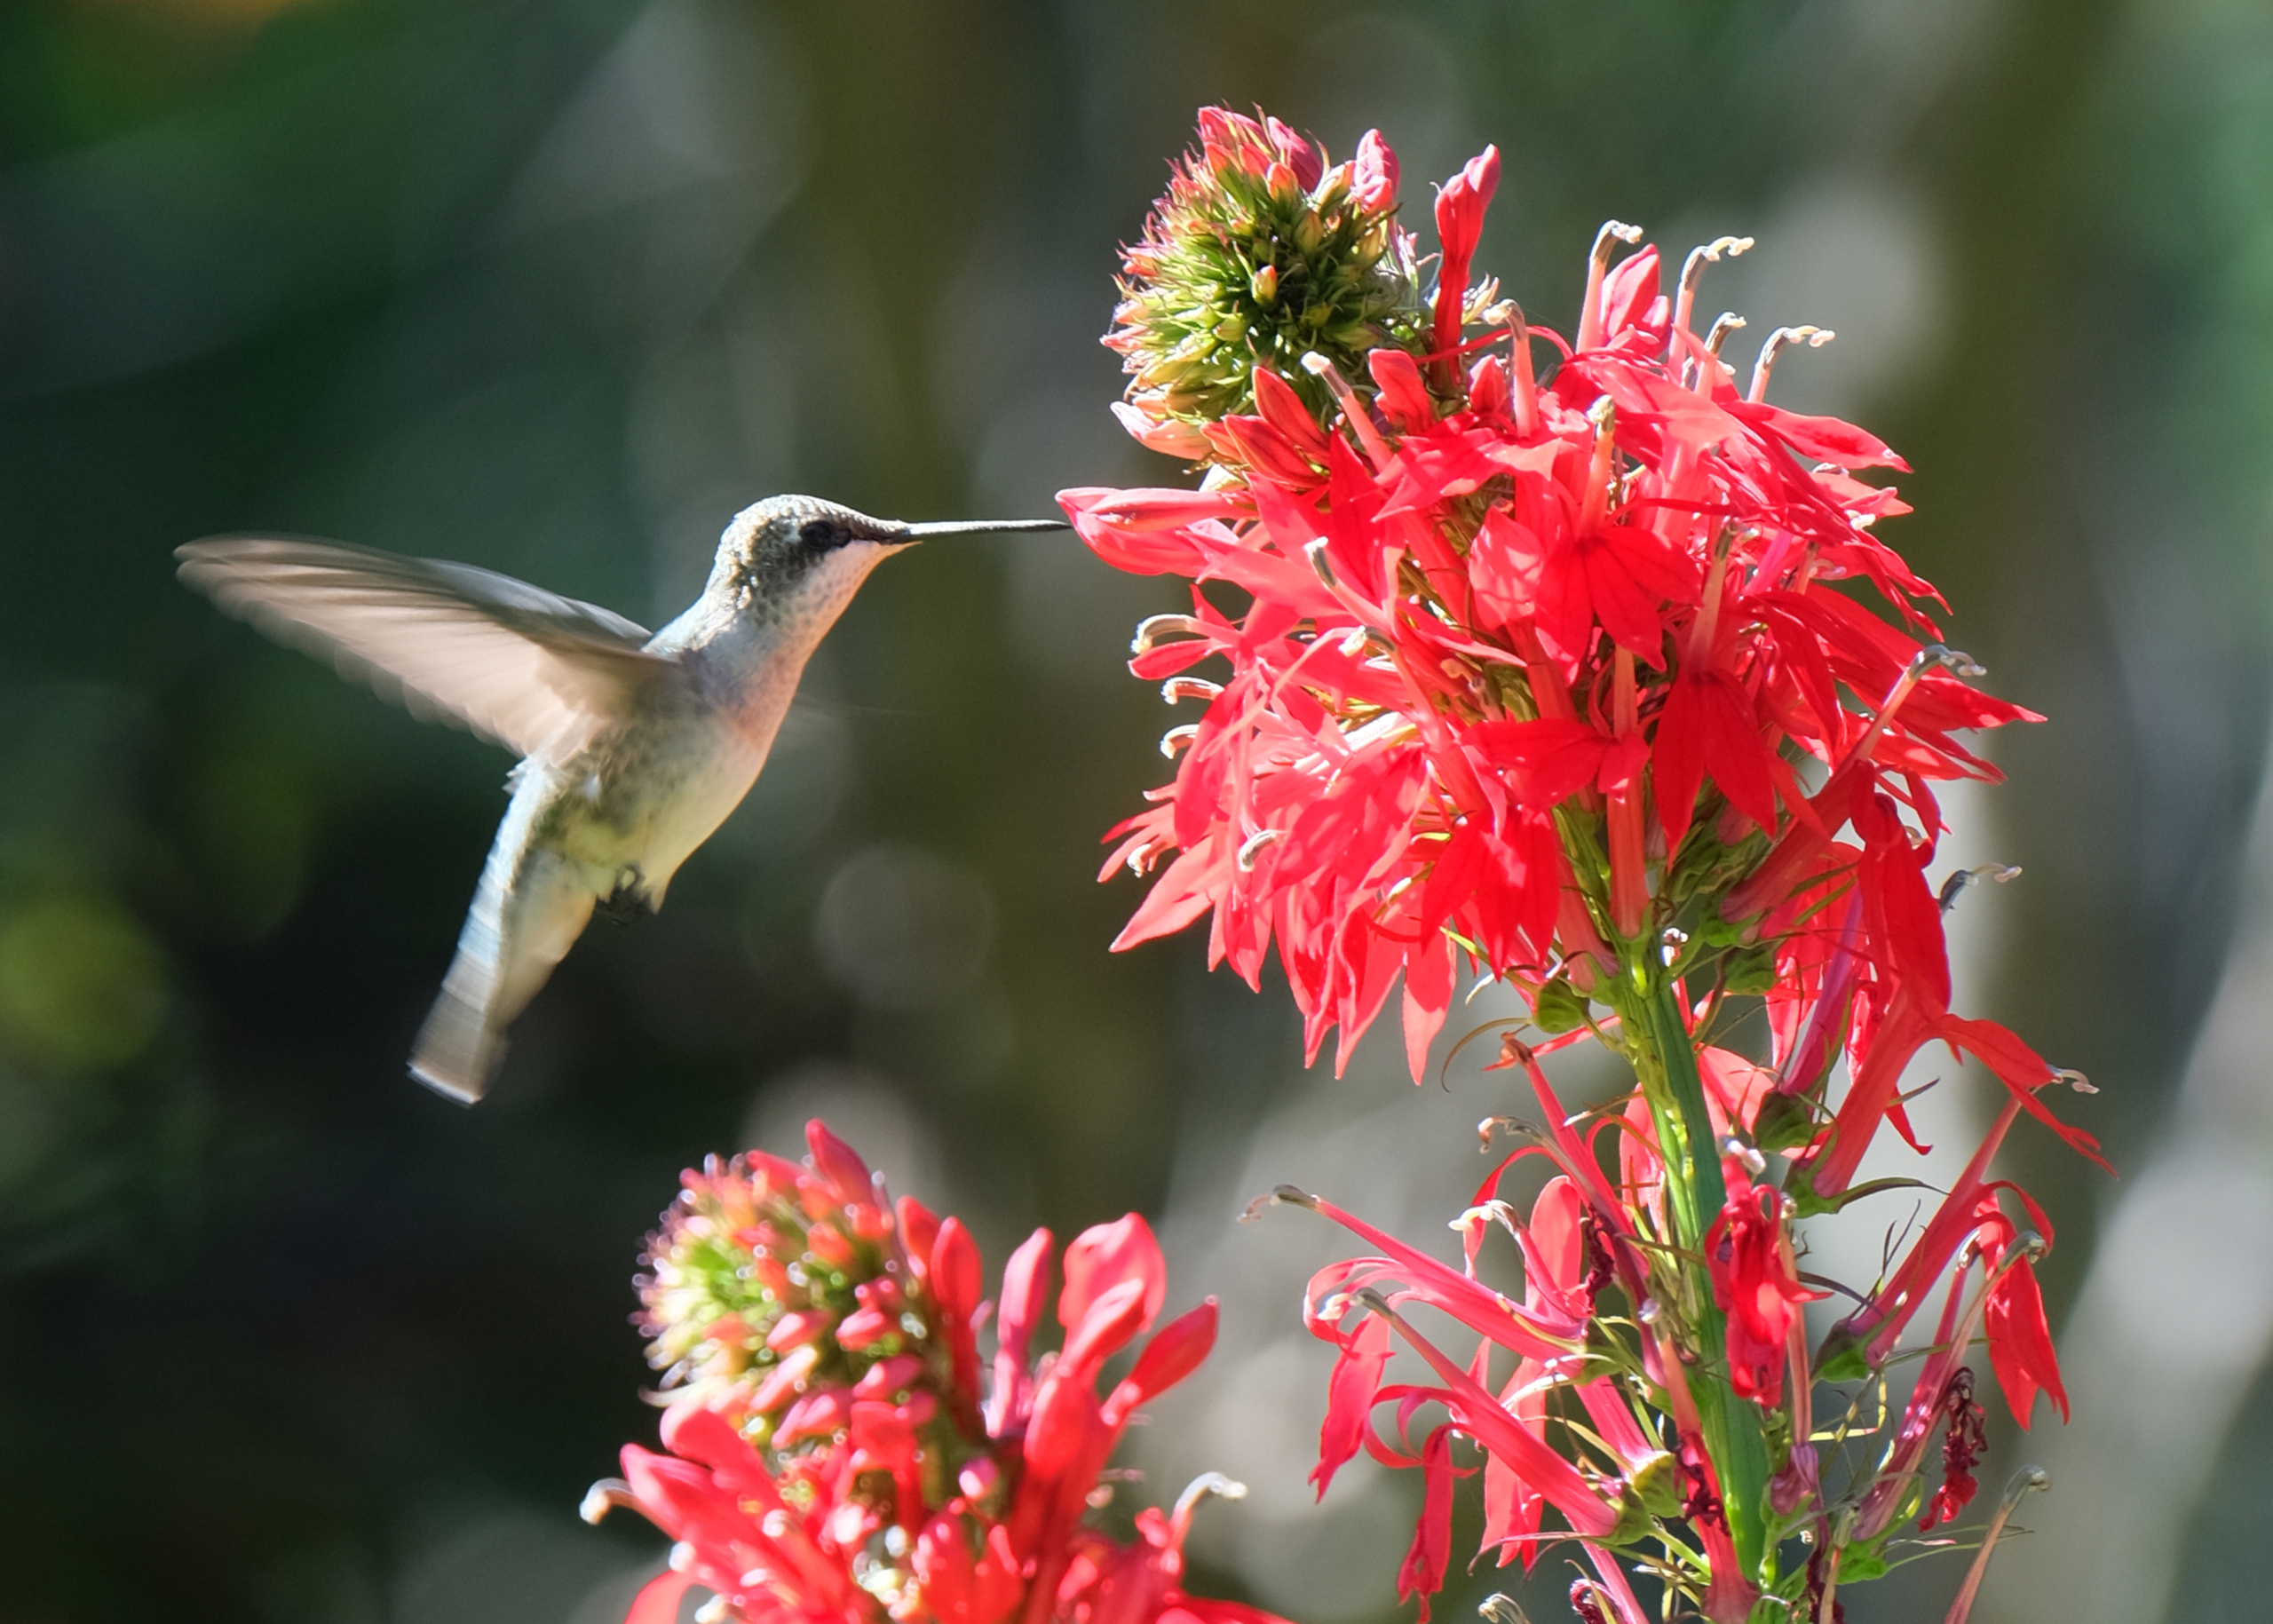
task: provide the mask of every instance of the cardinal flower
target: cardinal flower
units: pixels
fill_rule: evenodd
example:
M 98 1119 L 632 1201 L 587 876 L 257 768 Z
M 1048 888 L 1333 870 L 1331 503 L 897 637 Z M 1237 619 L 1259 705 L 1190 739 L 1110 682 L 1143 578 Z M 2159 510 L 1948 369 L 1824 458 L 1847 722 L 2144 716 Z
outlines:
M 1639 1624 L 1617 1557 L 1643 1553 L 1683 1604 L 1723 1624 L 1779 1610 L 1822 1613 L 1925 1500 L 1925 1452 L 1942 1435 L 1944 1469 L 1929 1523 L 1962 1508 L 1979 1453 L 1969 1347 L 1984 1336 L 1999 1384 L 2024 1423 L 2039 1392 L 2066 1406 L 2032 1271 L 2050 1229 L 1990 1161 L 2024 1113 L 2095 1160 L 2096 1141 L 2053 1113 L 2050 1084 L 2079 1081 L 2000 1025 L 1956 1009 L 1942 918 L 1967 875 L 1941 875 L 1940 782 L 1997 778 L 1968 736 L 2034 716 L 1975 687 L 1981 668 L 1941 641 L 1942 598 L 1879 534 L 1907 508 L 1886 479 L 1907 465 L 1866 430 L 1768 399 L 1786 352 L 1830 334 L 1775 328 L 1742 382 L 1723 350 L 1739 321 L 1694 321 L 1703 273 L 1749 240 L 1706 244 L 1670 279 L 1638 229 L 1610 221 L 1596 236 L 1570 336 L 1532 327 L 1475 263 L 1500 164 L 1488 148 L 1437 191 L 1435 270 L 1396 219 L 1398 164 L 1376 135 L 1341 169 L 1284 125 L 1210 109 L 1124 268 L 1111 344 L 1133 376 L 1120 415 L 1141 441 L 1204 470 L 1198 488 L 1070 489 L 1060 503 L 1106 563 L 1190 582 L 1190 607 L 1138 627 L 1130 669 L 1186 711 L 1160 740 L 1174 774 L 1109 836 L 1116 870 L 1151 877 L 1117 947 L 1206 924 L 1208 957 L 1256 986 L 1275 954 L 1316 1057 L 1334 1033 L 1337 1066 L 1394 998 L 1415 1081 L 1462 990 L 1497 981 L 1529 1006 L 1501 1052 L 1528 1081 L 1540 1117 L 1456 1220 L 1465 1258 L 1453 1265 L 1316 1197 L 1283 1191 L 1369 1248 L 1313 1278 L 1305 1318 L 1335 1350 L 1315 1483 L 1364 1451 L 1423 1476 L 1423 1514 L 1398 1582 L 1423 1601 L 1445 1570 L 1454 1480 L 1480 1454 L 1486 1549 L 1509 1561 L 1571 1537 L 1596 1565 L 1580 1611 Z M 1916 1145 L 1901 1089 L 1911 1060 L 1934 1043 L 1984 1063 L 2004 1106 L 1962 1179 L 1812 1355 L 1793 1224 L 1865 1198 L 1858 1170 L 1886 1128 Z M 1574 1115 L 1538 1065 L 1547 1050 L 1590 1035 L 1631 1068 L 1630 1092 Z M 1857 1380 L 1902 1408 L 1897 1426 L 1814 1421 L 1818 1379 Z M 1906 1401 L 1894 1369 L 1900 1336 L 1938 1291 L 1942 1314 Z M 1553 1169 L 1526 1222 L 1500 1193 L 1502 1176 L 1532 1155 Z M 1521 1296 L 1488 1284 L 1480 1251 L 1499 1225 L 1520 1251 Z M 1720 1035 L 1751 998 L 1765 1008 L 1765 1053 L 1737 1055 Z M 1817 1541 L 1810 1567 L 1787 1573 L 1780 1553 L 1803 1526 Z
M 1801 1286 L 1783 1218 L 1784 1196 L 1773 1188 L 1740 1183 L 1707 1234 L 1705 1254 L 1716 1305 L 1726 1316 L 1726 1343 L 1730 1382 L 1735 1393 L 1769 1406 L 1781 1405 L 1786 1350 L 1802 1303 L 1821 1299 L 1829 1294 Z
M 1038 1230 L 1010 1260 L 1002 1291 L 991 1391 L 983 1392 L 977 1332 L 994 1305 L 981 1303 L 981 1260 L 966 1231 L 904 1196 L 894 1203 L 851 1149 L 813 1121 L 801 1164 L 753 1153 L 687 1174 L 680 1200 L 650 1244 L 643 1319 L 666 1386 L 661 1453 L 628 1446 L 622 1478 L 595 1485 L 586 1514 L 628 1506 L 673 1536 L 672 1569 L 642 1592 L 627 1624 L 664 1624 L 691 1587 L 712 1592 L 705 1617 L 763 1624 L 1279 1624 L 1252 1607 L 1188 1596 L 1181 1588 L 1182 1548 L 1197 1492 L 1168 1515 L 1141 1512 L 1135 1542 L 1116 1540 L 1090 1521 L 1106 1462 L 1139 1406 L 1192 1372 L 1212 1346 L 1217 1313 L 1211 1298 L 1156 1331 L 1117 1382 L 1100 1382 L 1105 1366 L 1153 1326 L 1167 1299 L 1166 1267 L 1150 1230 L 1136 1215 L 1086 1231 L 1065 1249 L 1056 1314 L 1065 1338 L 1057 1354 L 1034 1360 L 1029 1346 L 1047 1305 L 1053 1239 Z
M 1210 479 L 1200 492 L 1068 490 L 1063 505 L 1099 556 L 1124 568 L 1190 577 L 1193 607 L 1140 630 L 1132 668 L 1205 712 L 1164 738 L 1176 776 L 1119 830 L 1113 865 L 1159 875 L 1120 947 L 1210 919 L 1209 955 L 1254 983 L 1275 947 L 1316 1050 L 1338 1026 L 1342 1059 L 1404 978 L 1403 1017 L 1416 1076 L 1463 967 L 1534 990 L 1589 990 L 1677 924 L 1698 948 L 1671 968 L 1709 985 L 1732 969 L 1728 931 L 1708 946 L 1684 920 L 1712 907 L 1771 942 L 1811 931 L 1823 894 L 1862 886 L 1871 903 L 1846 960 L 1869 968 L 1873 1012 L 1910 987 L 1911 1009 L 1826 1145 L 1817 1186 L 1829 1195 L 1895 1105 L 1881 1083 L 1948 1012 L 1937 920 L 1918 870 L 1940 829 L 1930 780 L 1996 774 L 1952 734 L 2029 717 L 1951 676 L 1965 663 L 1930 643 L 1937 597 L 1872 531 L 1901 504 L 1855 471 L 1904 464 L 1884 444 L 1851 424 L 1783 411 L 1763 397 L 1782 339 L 1770 340 L 1747 391 L 1686 321 L 1706 257 L 1694 256 L 1669 300 L 1651 248 L 1610 265 L 1624 227 L 1597 242 L 1574 345 L 1470 296 L 1469 264 L 1498 172 L 1489 151 L 1442 188 L 1436 210 L 1443 250 L 1430 328 L 1376 322 L 1371 349 L 1310 343 L 1301 313 L 1256 305 L 1208 327 L 1220 385 L 1178 398 L 1176 420 L 1202 436 Z M 1402 257 L 1278 221 L 1265 204 L 1313 170 L 1284 127 L 1211 111 L 1129 267 L 1114 344 L 1138 373 L 1129 406 L 1151 424 L 1166 409 L 1149 369 L 1189 352 L 1201 313 L 1187 257 L 1282 229 L 1313 245 L 1305 276 L 1351 287 L 1401 273 Z M 1891 619 L 1864 614 L 1844 586 L 1880 592 Z M 1813 757 L 1826 780 L 1810 796 L 1795 764 Z M 1872 832 L 1860 848 L 1836 838 L 1849 817 Z M 1543 385 L 1533 368 L 1542 342 L 1559 364 Z M 1486 313 L 1505 338 L 1467 336 Z M 1421 307 L 1417 279 L 1390 305 Z

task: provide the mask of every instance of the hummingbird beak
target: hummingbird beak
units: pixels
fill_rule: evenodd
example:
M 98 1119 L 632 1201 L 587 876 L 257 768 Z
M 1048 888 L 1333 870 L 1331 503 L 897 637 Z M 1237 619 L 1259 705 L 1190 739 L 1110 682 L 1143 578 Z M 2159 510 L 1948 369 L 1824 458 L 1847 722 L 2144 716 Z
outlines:
M 1071 526 L 1064 520 L 1024 520 L 939 521 L 907 525 L 895 539 L 902 545 L 940 536 L 1002 533 L 1058 531 L 1070 529 Z

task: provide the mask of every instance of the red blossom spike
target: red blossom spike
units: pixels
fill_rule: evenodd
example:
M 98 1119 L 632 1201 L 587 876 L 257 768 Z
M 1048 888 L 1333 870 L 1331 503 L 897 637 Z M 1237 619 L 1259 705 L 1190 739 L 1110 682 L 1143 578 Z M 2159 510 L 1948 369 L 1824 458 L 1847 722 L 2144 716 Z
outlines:
M 1469 313 L 1492 297 L 1473 260 L 1499 168 L 1489 149 L 1438 191 L 1437 279 L 1391 222 L 1355 215 L 1342 316 L 1298 291 L 1333 209 L 1387 207 L 1396 166 L 1371 137 L 1350 164 L 1329 168 L 1283 127 L 1211 110 L 1126 270 L 1113 343 L 1136 375 L 1122 416 L 1147 444 L 1172 429 L 1205 445 L 1206 485 L 1192 493 L 1067 491 L 1062 501 L 1089 545 L 1116 566 L 1192 580 L 1194 614 L 1139 630 L 1135 669 L 1207 709 L 1163 740 L 1175 775 L 1113 834 L 1113 862 L 1152 878 L 1116 947 L 1207 922 L 1207 957 L 1257 987 L 1275 951 L 1315 1059 L 1333 1035 L 1337 1069 L 1394 995 L 1416 1081 L 1466 990 L 1504 982 L 1530 1005 L 1501 1053 L 1525 1068 L 1544 1116 L 1532 1144 L 1564 1176 L 1512 1236 L 1525 1277 L 1520 1303 L 1489 1282 L 1501 1164 L 1461 1217 L 1458 1267 L 1298 1192 L 1373 1248 L 1314 1276 L 1305 1320 L 1336 1348 L 1316 1483 L 1365 1449 L 1429 1478 L 1405 1586 L 1426 1594 L 1442 1566 L 1448 1433 L 1411 1445 L 1430 1403 L 1485 1452 L 1485 1549 L 1531 1561 L 1559 1503 L 1601 1573 L 1582 1604 L 1628 1624 L 1642 1617 L 1616 1558 L 1667 1549 L 1668 1604 L 1733 1624 L 1757 1604 L 1836 1614 L 1841 1557 L 1913 1512 L 1930 1435 L 1946 1439 L 1938 1518 L 1970 1493 L 1975 1412 L 1950 1398 L 1964 1345 L 1985 1328 L 1992 1367 L 2020 1415 L 2040 1391 L 2066 1406 L 2025 1244 L 2000 1210 L 1989 1160 L 2022 1113 L 2096 1161 L 2096 1143 L 2041 1097 L 2060 1074 L 2004 1026 L 1956 1011 L 1934 867 L 1941 782 L 1998 777 L 1964 735 L 2034 716 L 1973 687 L 1980 668 L 1937 642 L 1942 598 L 1878 534 L 1906 504 L 1859 471 L 1906 468 L 1895 450 L 1855 424 L 1786 411 L 1765 400 L 1778 353 L 1814 329 L 1775 329 L 1747 384 L 1719 359 L 1733 316 L 1695 336 L 1697 275 L 1744 239 L 1700 249 L 1667 290 L 1657 251 L 1615 221 L 1597 234 L 1568 340 L 1495 302 L 1474 337 Z M 1985 1064 L 2006 1097 L 1980 1153 L 1866 1300 L 1810 1361 L 1791 1222 L 1862 1198 L 1858 1170 L 1885 1123 L 1913 1144 L 1899 1083 L 1912 1058 L 1935 1042 Z M 1903 1329 L 1939 1290 L 1942 1321 L 1900 1422 L 1835 1506 L 1826 1502 L 1815 1380 L 1884 1377 Z M 1629 1091 L 1574 1115 L 1538 1068 L 1537 1054 L 1601 1035 L 1632 1068 Z M 1091 1411 L 1053 1394 L 1044 1406 L 1074 1472 L 1096 1450 Z M 1119 1330 L 1133 1294 L 1121 1270 L 1074 1281 L 1067 1288 Z M 1769 1065 L 1713 1041 L 1755 995 L 1765 1004 Z M 1785 1573 L 1773 1549 L 1802 1515 L 1815 1519 L 1817 1562 Z M 1456 1352 L 1404 1316 L 1427 1307 L 1477 1341 Z M 1342 339 L 1287 344 L 1296 305 Z M 1433 1373 L 1422 1385 L 1392 1380 L 1394 1339 Z M 1546 384 L 1531 368 L 1533 338 L 1553 353 Z M 1373 1429 L 1382 1404 L 1396 1406 L 1395 1442 Z
M 1213 1299 L 1169 1323 L 1105 1398 L 1097 1389 L 1105 1362 L 1158 1315 L 1168 1287 L 1158 1244 L 1136 1214 L 1085 1232 L 1068 1250 L 1059 1317 L 1070 1333 L 1061 1353 L 1029 1362 L 1029 1339 L 1047 1304 L 1050 1237 L 1037 1230 L 1006 1271 L 992 1398 L 982 1406 L 975 1330 L 983 1312 L 981 1259 L 964 1226 L 904 1200 L 887 1214 L 858 1154 L 816 1121 L 803 1166 L 758 1157 L 705 1164 L 650 1245 L 644 1321 L 670 1367 L 662 1454 L 627 1447 L 622 1482 L 597 1485 L 585 1507 L 593 1518 L 617 1506 L 638 1510 L 677 1541 L 673 1573 L 642 1590 L 628 1624 L 662 1624 L 687 1588 L 713 1591 L 707 1616 L 762 1624 L 1002 1624 L 1016 1613 L 1042 1624 L 1283 1624 L 1261 1611 L 1198 1600 L 1180 1588 L 1186 1506 L 1172 1525 L 1154 1511 L 1140 1517 L 1138 1540 L 1126 1544 L 1082 1523 L 1089 1501 L 1136 1406 L 1189 1374 L 1212 1347 L 1217 1312 Z

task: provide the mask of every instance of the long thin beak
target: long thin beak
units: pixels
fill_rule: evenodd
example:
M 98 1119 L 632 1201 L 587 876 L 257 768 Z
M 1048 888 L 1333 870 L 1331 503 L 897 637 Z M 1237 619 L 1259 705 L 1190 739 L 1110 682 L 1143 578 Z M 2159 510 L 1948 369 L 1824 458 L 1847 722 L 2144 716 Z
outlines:
M 903 533 L 904 538 L 910 542 L 941 536 L 995 533 L 1056 531 L 1070 529 L 1071 526 L 1063 520 L 1018 519 L 1015 520 L 955 521 L 938 521 L 907 525 Z

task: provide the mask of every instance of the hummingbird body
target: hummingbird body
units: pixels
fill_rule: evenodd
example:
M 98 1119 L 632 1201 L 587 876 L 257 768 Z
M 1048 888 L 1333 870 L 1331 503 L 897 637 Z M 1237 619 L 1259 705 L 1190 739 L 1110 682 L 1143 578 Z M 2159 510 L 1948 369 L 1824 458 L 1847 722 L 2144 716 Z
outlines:
M 1055 520 L 911 526 L 875 519 L 812 498 L 779 496 L 746 509 L 726 527 L 704 593 L 654 637 L 621 616 L 473 567 L 294 538 L 215 537 L 178 549 L 183 578 L 280 638 L 321 653 L 419 711 L 463 724 L 522 753 L 509 780 L 512 791 L 440 995 L 412 1051 L 412 1074 L 468 1104 L 483 1091 L 503 1053 L 503 1034 L 599 909 L 624 920 L 657 908 L 678 867 L 742 800 L 761 770 L 811 654 L 876 562 L 927 535 L 1065 527 Z

